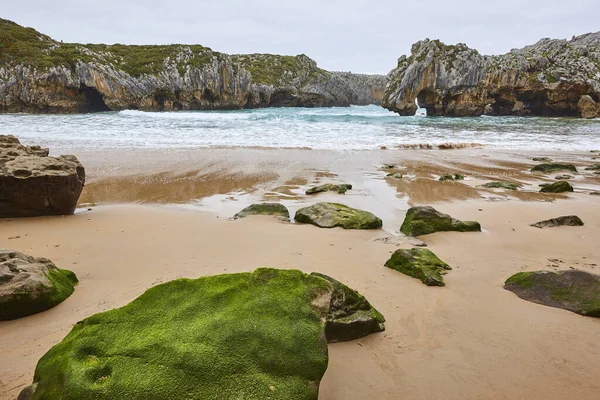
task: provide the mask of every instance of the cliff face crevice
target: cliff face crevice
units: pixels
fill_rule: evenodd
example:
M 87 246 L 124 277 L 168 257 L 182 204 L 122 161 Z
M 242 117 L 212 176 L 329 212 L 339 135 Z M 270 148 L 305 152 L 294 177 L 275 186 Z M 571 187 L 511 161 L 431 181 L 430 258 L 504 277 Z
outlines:
M 150 111 L 209 110 L 288 106 L 310 107 L 325 106 L 347 106 L 353 104 L 375 104 L 380 103 L 387 77 L 329 72 L 318 68 L 316 62 L 303 54 L 295 57 L 264 54 L 236 55 L 230 56 L 199 45 L 136 46 L 91 44 L 84 45 L 58 42 L 30 28 L 26 28 L 0 18 L 0 112 L 59 113 L 92 112 L 131 109 Z
M 390 72 L 382 103 L 385 108 L 403 115 L 414 115 L 417 108 L 415 100 L 428 111 L 428 115 L 447 116 L 467 116 L 490 115 L 583 116 L 590 118 L 600 115 L 591 110 L 600 110 L 597 104 L 600 92 L 600 32 L 574 37 L 571 41 L 544 39 L 533 45 L 498 56 L 484 56 L 462 44 L 448 46 L 436 40 L 427 40 L 414 43 L 409 57 L 403 56 L 398 60 L 398 66 Z M 583 111 L 581 101 L 585 95 L 583 103 L 587 111 Z

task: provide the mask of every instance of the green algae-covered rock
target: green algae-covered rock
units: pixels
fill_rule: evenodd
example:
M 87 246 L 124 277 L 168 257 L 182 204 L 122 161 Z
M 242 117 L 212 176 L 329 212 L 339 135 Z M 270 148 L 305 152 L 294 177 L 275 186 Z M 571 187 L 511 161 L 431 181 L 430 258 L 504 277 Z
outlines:
M 403 174 L 398 172 L 391 172 L 393 173 L 389 173 L 385 176 L 398 179 L 402 179 L 403 178 Z
M 68 335 L 41 358 L 36 368 L 33 385 L 22 392 L 26 399 L 98 399 L 317 399 L 319 383 L 327 367 L 328 357 L 325 327 L 339 282 L 314 274 L 308 275 L 299 271 L 261 268 L 251 273 L 241 273 L 189 279 L 180 279 L 153 287 L 129 304 L 121 308 L 94 315 L 78 323 Z M 349 289 L 342 292 L 351 296 L 360 296 Z
M 299 209 L 296 213 L 295 218 L 296 222 L 312 224 L 324 228 L 340 227 L 344 229 L 377 229 L 382 227 L 382 220 L 371 213 L 366 211 L 352 208 L 342 204 L 322 202 L 311 206 Z
M 544 184 L 541 189 L 540 192 L 547 193 L 552 193 L 573 192 L 574 188 L 566 181 L 559 181 L 551 184 Z
M 463 221 L 457 220 L 446 214 L 440 212 L 429 206 L 410 207 L 407 213 L 401 228 L 401 232 L 409 236 L 416 236 L 428 234 L 441 231 L 458 231 L 462 232 L 475 231 L 481 231 L 481 225 L 475 221 Z
M 460 174 L 457 173 L 453 175 L 451 174 L 446 174 L 442 175 L 439 179 L 439 181 L 456 180 L 464 180 L 464 176 Z
M 577 170 L 575 166 L 571 164 L 555 163 L 545 163 L 534 166 L 530 171 L 535 172 L 547 174 L 559 171 L 570 171 L 577 174 Z
M 261 203 L 257 204 L 253 204 L 245 208 L 236 214 L 232 218 L 237 219 L 246 217 L 250 215 L 271 215 L 276 216 L 286 221 L 290 220 L 289 212 L 287 208 L 283 205 L 278 203 Z
M 525 300 L 552 307 L 565 309 L 585 316 L 600 317 L 600 276 L 577 270 L 567 270 L 558 272 L 542 271 L 520 272 L 510 277 L 505 283 L 504 288 L 514 293 L 519 297 Z
M 331 191 L 332 192 L 336 192 L 340 194 L 345 194 L 347 191 L 352 189 L 352 184 L 324 184 L 309 188 L 305 193 L 308 195 Z
M 434 253 L 427 249 L 421 248 L 414 248 L 410 249 L 400 249 L 394 252 L 389 260 L 384 264 L 387 267 L 403 273 L 409 276 L 419 279 L 425 284 L 429 286 L 445 286 L 442 275 L 446 274 L 446 270 L 451 270 L 450 266 L 438 258 Z
M 383 331 L 385 319 L 382 314 L 372 307 L 366 298 L 340 282 L 322 274 L 313 273 L 329 281 L 333 286 L 334 290 L 331 301 L 329 313 L 325 329 L 327 339 L 329 343 L 353 340 L 360 338 L 372 333 Z
M 590 166 L 585 168 L 585 170 L 592 171 L 600 171 L 600 163 L 595 163 L 597 164 L 593 164 Z
M 486 188 L 497 188 L 509 190 L 518 190 L 519 186 L 516 184 L 508 182 L 492 181 L 494 182 L 489 182 L 481 185 L 479 186 Z
M 35 258 L 16 251 L 0 248 L 0 320 L 10 320 L 38 313 L 49 309 L 59 304 L 71 295 L 78 280 L 73 272 L 57 268 L 50 260 L 43 258 Z

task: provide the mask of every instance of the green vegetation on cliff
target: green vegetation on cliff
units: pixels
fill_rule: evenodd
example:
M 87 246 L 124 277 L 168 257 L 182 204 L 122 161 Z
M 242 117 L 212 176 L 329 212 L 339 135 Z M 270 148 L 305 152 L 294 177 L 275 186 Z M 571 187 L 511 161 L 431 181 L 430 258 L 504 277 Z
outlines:
M 303 54 L 296 56 L 265 54 L 250 54 L 246 55 L 233 55 L 232 60 L 240 65 L 251 73 L 253 79 L 253 83 L 274 86 L 279 85 L 286 86 L 299 84 L 301 86 L 310 80 L 320 75 L 326 75 L 328 72 L 317 67 L 316 63 L 311 59 Z

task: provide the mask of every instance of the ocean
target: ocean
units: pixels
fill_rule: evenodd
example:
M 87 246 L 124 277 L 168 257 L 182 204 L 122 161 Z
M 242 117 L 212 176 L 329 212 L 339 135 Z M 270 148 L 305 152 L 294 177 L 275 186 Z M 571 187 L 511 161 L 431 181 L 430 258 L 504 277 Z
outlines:
M 145 148 L 150 149 L 173 148 L 302 148 L 330 150 L 359 150 L 404 148 L 414 146 L 437 146 L 448 143 L 458 147 L 476 144 L 506 149 L 533 150 L 592 150 L 600 148 L 600 120 L 588 120 L 568 118 L 498 117 L 447 118 L 441 117 L 402 117 L 377 106 L 354 106 L 347 108 L 276 108 L 229 111 L 186 111 L 165 113 L 130 110 L 92 114 L 58 115 L 0 114 L 0 134 L 14 134 L 27 144 L 37 144 L 60 150 L 77 149 Z

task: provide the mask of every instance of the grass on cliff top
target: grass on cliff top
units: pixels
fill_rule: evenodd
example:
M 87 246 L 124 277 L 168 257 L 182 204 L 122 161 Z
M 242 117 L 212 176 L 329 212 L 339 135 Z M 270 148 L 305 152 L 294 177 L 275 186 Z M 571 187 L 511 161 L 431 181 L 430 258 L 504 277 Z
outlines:
M 33 399 L 250 399 L 316 399 L 318 384 L 327 367 L 327 348 L 323 323 L 328 311 L 328 304 L 318 311 L 310 304 L 319 294 L 329 291 L 330 286 L 323 278 L 293 270 L 278 270 L 265 268 L 249 273 L 230 274 L 192 279 L 180 279 L 153 287 L 125 307 L 94 315 L 79 322 L 67 336 L 40 359 L 35 372 L 34 382 L 39 382 Z
M 269 54 L 251 54 L 247 55 L 232 55 L 233 62 L 238 62 L 245 69 L 251 73 L 253 83 L 267 85 L 290 85 L 293 80 L 301 76 L 302 73 L 306 71 L 307 67 L 311 69 L 306 79 L 301 84 L 326 73 L 326 71 L 316 67 L 316 63 L 313 68 L 307 63 L 308 57 L 304 55 L 292 56 L 285 56 Z
M 56 66 L 62 65 L 73 69 L 78 61 L 87 62 L 97 62 L 110 65 L 127 73 L 132 76 L 139 76 L 143 74 L 156 74 L 164 69 L 164 60 L 177 56 L 185 48 L 189 48 L 193 53 L 193 57 L 188 61 L 177 66 L 180 73 L 184 73 L 187 65 L 193 68 L 199 68 L 212 61 L 213 55 L 218 55 L 202 45 L 181 45 L 177 44 L 163 45 L 121 45 L 61 43 L 31 28 L 26 28 L 11 21 L 0 19 L 0 65 L 11 63 L 22 64 L 44 69 Z

